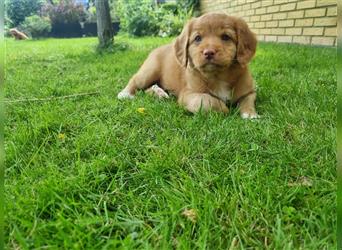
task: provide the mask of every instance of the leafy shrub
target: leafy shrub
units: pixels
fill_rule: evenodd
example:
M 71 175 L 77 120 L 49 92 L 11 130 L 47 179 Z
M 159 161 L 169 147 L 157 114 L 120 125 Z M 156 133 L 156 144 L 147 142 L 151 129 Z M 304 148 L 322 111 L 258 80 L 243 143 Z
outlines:
M 13 23 L 12 22 L 8 17 L 6 12 L 3 14 L 5 14 L 4 17 L 4 33 L 5 37 L 10 37 L 12 36 L 9 30 L 10 30 L 11 27 L 13 27 Z
M 180 34 L 186 20 L 190 19 L 192 14 L 192 11 L 188 11 L 184 9 L 180 8 L 180 6 L 176 4 L 170 4 L 172 3 L 169 4 L 165 4 L 161 5 L 161 9 L 160 7 L 158 12 L 157 10 L 158 21 L 159 31 L 158 35 L 165 36 L 174 36 Z
M 149 0 L 135 0 L 127 1 L 121 0 L 116 3 L 117 12 L 120 19 L 120 26 L 121 30 L 126 32 L 131 35 L 136 36 L 143 36 L 154 35 L 158 33 L 159 29 L 157 22 L 157 16 L 155 15 L 153 6 Z
M 200 6 L 200 0 L 177 0 L 177 4 L 179 7 L 187 12 L 192 12 L 198 10 Z
M 38 14 L 40 10 L 43 3 L 43 0 L 6 0 L 5 3 L 6 11 L 6 15 L 9 20 L 11 20 L 10 26 L 13 27 L 17 26 L 25 20 L 25 18 L 29 16 L 34 14 Z
M 82 22 L 86 20 L 87 14 L 82 4 L 78 4 L 73 0 L 61 0 L 56 4 L 54 5 L 50 4 L 46 4 L 42 9 L 43 14 L 49 16 L 50 20 L 51 20 L 52 24 L 63 23 L 69 23 Z
M 96 10 L 95 6 L 90 6 L 86 14 L 87 14 L 86 21 L 88 23 L 96 23 L 97 21 Z
M 180 1 L 182 4 L 169 3 L 157 5 L 149 0 L 132 0 L 128 1 L 122 0 L 115 1 L 115 11 L 120 20 L 120 27 L 122 31 L 126 32 L 130 35 L 137 36 L 146 36 L 151 35 L 172 36 L 180 33 L 186 20 L 190 18 L 193 13 L 194 8 L 193 3 L 200 2 L 197 0 L 188 0 Z
M 174 14 L 177 14 L 179 7 L 179 5 L 174 3 L 165 3 L 161 5 L 160 4 L 160 9 L 166 12 Z
M 44 37 L 48 35 L 48 34 L 51 30 L 51 24 L 49 19 L 44 17 L 36 16 L 38 15 L 32 15 L 34 16 L 27 17 L 23 23 L 21 25 L 21 29 L 27 34 L 34 38 Z
M 110 9 L 110 13 L 112 20 L 117 22 L 118 21 L 121 19 L 119 17 L 117 11 L 118 8 L 116 7 L 121 5 L 120 0 L 109 0 Z

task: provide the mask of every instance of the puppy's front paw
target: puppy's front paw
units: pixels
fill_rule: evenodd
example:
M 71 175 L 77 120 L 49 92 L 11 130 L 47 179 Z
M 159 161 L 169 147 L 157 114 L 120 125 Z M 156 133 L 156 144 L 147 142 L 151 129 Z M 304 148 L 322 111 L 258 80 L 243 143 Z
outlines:
M 246 119 L 257 119 L 261 117 L 256 113 L 254 112 L 251 113 L 247 112 L 243 112 L 242 114 L 241 112 L 241 118 Z
M 165 98 L 169 98 L 169 95 L 161 88 L 156 84 L 149 88 L 150 89 L 145 90 L 146 93 L 159 97 L 161 99 Z
M 124 89 L 124 90 L 121 91 L 117 96 L 117 98 L 121 100 L 124 99 L 133 99 L 134 97 L 134 95 L 133 95 L 128 91 Z

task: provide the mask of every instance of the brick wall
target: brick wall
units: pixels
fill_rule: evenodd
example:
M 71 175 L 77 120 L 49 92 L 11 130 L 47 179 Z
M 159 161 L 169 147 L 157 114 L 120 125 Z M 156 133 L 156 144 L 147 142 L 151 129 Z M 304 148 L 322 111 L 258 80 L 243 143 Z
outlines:
M 264 41 L 294 43 L 318 45 L 336 46 L 337 42 L 337 0 L 201 0 L 201 13 L 212 12 L 224 12 L 227 14 L 241 17 L 248 23 L 250 28 L 257 34 L 259 40 Z

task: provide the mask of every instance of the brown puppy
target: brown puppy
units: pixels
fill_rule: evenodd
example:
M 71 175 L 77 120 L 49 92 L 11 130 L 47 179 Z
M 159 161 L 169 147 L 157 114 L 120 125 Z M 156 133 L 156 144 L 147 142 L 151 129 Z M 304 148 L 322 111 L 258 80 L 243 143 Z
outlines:
M 152 51 L 139 70 L 130 80 L 128 84 L 118 95 L 118 99 L 133 98 L 137 89 L 147 89 L 157 82 L 161 88 L 173 94 L 178 98 L 178 102 L 191 112 L 202 110 L 207 111 L 212 110 L 226 113 L 229 111 L 226 105 L 227 100 L 239 104 L 241 118 L 257 118 L 258 116 L 255 110 L 255 104 L 256 94 L 253 79 L 247 65 L 254 55 L 256 50 L 257 40 L 244 21 L 238 18 L 216 13 L 211 13 L 190 20 L 185 26 L 182 32 L 173 43 L 158 48 Z
M 16 40 L 25 40 L 29 38 L 23 33 L 14 28 L 13 28 L 9 30 L 11 31 L 10 32 Z

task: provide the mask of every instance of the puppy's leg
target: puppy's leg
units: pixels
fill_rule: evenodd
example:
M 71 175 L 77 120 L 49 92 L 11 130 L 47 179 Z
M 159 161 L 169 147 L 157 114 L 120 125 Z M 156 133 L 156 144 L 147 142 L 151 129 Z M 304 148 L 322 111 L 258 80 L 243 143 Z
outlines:
M 160 65 L 156 57 L 152 53 L 146 60 L 135 75 L 131 78 L 128 84 L 118 95 L 118 99 L 130 99 L 134 98 L 136 91 L 141 89 L 142 90 L 146 89 L 152 85 L 152 84 L 160 79 L 160 70 L 161 72 Z
M 229 110 L 225 103 L 218 99 L 208 94 L 204 93 L 192 93 L 186 92 L 188 93 L 184 93 L 179 96 L 178 102 L 182 105 L 189 111 L 193 113 L 195 113 L 201 110 L 206 111 L 210 111 L 210 110 L 218 112 L 228 113 Z
M 165 98 L 169 98 L 169 95 L 161 88 L 156 84 L 155 84 L 149 88 L 145 90 L 145 92 L 151 95 L 157 96 L 160 99 Z
M 252 119 L 259 118 L 258 114 L 256 112 L 255 107 L 256 93 L 254 92 L 244 97 L 239 103 L 240 114 L 243 119 Z
M 238 103 L 240 112 L 240 116 L 244 119 L 252 119 L 259 118 L 258 114 L 256 113 L 255 106 L 256 95 L 254 83 L 253 79 L 250 73 L 246 72 L 239 80 L 234 88 L 233 93 L 233 103 Z

